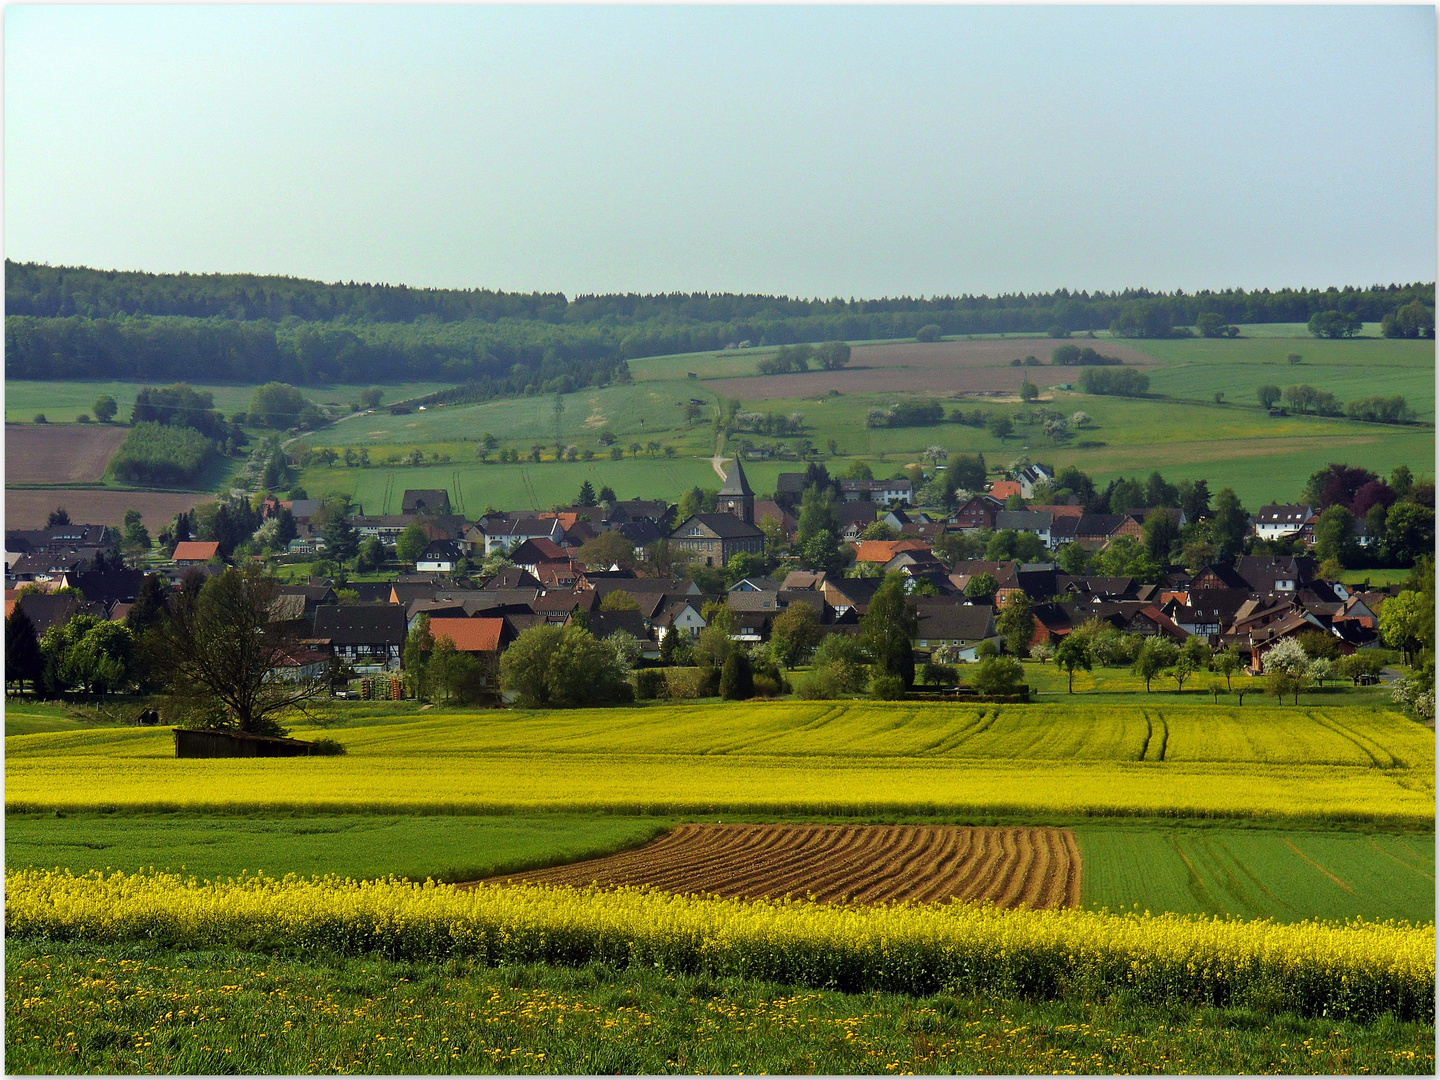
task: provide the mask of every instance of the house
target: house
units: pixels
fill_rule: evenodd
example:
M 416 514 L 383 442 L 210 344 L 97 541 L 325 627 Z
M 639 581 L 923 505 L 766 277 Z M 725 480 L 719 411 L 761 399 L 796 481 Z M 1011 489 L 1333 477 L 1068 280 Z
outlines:
M 1109 542 L 1116 533 L 1126 522 L 1126 516 L 1121 514 L 1097 513 L 1086 513 L 1077 520 L 1075 528 L 1074 541 L 1088 550 L 1095 550 Z
M 413 524 L 420 525 L 428 540 L 454 539 L 463 535 L 467 524 L 462 517 L 451 515 L 400 514 L 375 516 L 357 515 L 351 519 L 351 526 L 361 538 L 377 537 L 387 546 L 393 548 L 404 531 Z
M 841 617 L 851 610 L 857 615 L 863 615 L 867 611 L 870 600 L 882 583 L 881 579 L 873 578 L 862 578 L 831 580 L 827 578 L 824 582 L 821 591 L 826 603 Z
M 1008 480 L 1004 480 L 993 483 L 988 493 L 992 499 L 1003 504 L 1012 496 L 1024 497 L 1021 485 L 1018 481 Z
M 856 563 L 871 563 L 883 566 L 892 560 L 898 553 L 905 552 L 930 551 L 929 546 L 924 540 L 907 538 L 893 541 L 871 540 L 861 540 L 856 543 Z
M 995 578 L 998 586 L 995 594 L 994 601 L 996 607 L 1003 607 L 1011 595 L 1023 592 L 1018 577 L 1017 565 L 1011 561 L 966 560 L 955 563 L 949 576 L 950 583 L 958 592 L 963 592 L 974 577 L 987 573 Z
M 418 572 L 429 572 L 448 573 L 453 572 L 463 556 L 459 544 L 450 540 L 431 540 L 417 560 L 416 568 Z
M 219 556 L 219 543 L 211 541 L 183 541 L 176 545 L 173 556 L 176 567 L 185 567 L 202 565 Z
M 402 495 L 401 513 L 406 515 L 417 514 L 441 514 L 448 515 L 452 512 L 447 489 L 406 489 Z
M 780 583 L 768 578 L 759 576 L 740 579 L 726 590 L 731 593 L 740 592 L 776 592 L 780 587 Z
M 655 621 L 655 629 L 658 639 L 662 641 L 671 630 L 684 630 L 692 637 L 708 625 L 699 611 L 699 601 L 692 602 L 684 599 L 677 599 L 667 603 L 659 613 Z
M 1252 592 L 1258 595 L 1266 595 L 1274 593 L 1293 593 L 1300 587 L 1313 581 L 1315 572 L 1314 560 L 1303 556 L 1262 556 L 1242 556 L 1235 561 L 1234 572 Z
M 1263 539 L 1270 540 L 1282 539 L 1299 533 L 1304 525 L 1313 515 L 1312 509 L 1309 505 L 1269 504 L 1263 506 L 1255 513 L 1252 530 L 1255 535 Z
M 405 607 L 394 604 L 358 604 L 339 606 L 322 606 L 316 609 L 312 644 L 328 648 L 331 654 L 364 674 L 399 670 L 407 629 Z
M 326 678 L 331 657 L 324 652 L 305 646 L 293 646 L 282 653 L 276 666 L 270 669 L 270 677 L 278 681 L 311 682 Z
M 654 637 L 652 624 L 637 611 L 593 611 L 588 614 L 588 625 L 591 634 L 599 640 L 606 640 L 619 631 L 628 633 L 640 643 L 642 658 L 653 660 L 659 658 L 659 646 Z
M 888 505 L 899 502 L 908 505 L 913 504 L 913 484 L 909 478 L 895 478 L 897 479 L 875 480 L 843 479 L 839 481 L 843 499 L 847 502 L 861 501 Z
M 917 650 L 929 653 L 942 646 L 961 650 L 960 659 L 970 661 L 976 659 L 975 648 L 984 640 L 998 641 L 993 610 L 989 605 L 968 605 L 951 598 L 921 597 L 913 599 L 917 612 L 917 629 L 911 645 Z
M 540 519 L 532 516 L 518 517 L 507 515 L 488 515 L 477 522 L 473 531 L 468 529 L 464 539 L 474 547 L 483 547 L 484 555 L 507 554 L 527 540 L 545 538 L 558 545 L 564 545 L 565 531 L 563 524 L 556 518 Z
M 512 563 L 534 575 L 538 567 L 548 563 L 569 562 L 572 554 L 568 549 L 544 537 L 527 540 L 513 549 L 507 556 Z
M 7 619 L 16 606 L 21 608 L 34 626 L 37 639 L 43 637 L 46 631 L 53 626 L 64 626 L 74 615 L 87 614 L 102 620 L 107 619 L 107 609 L 103 603 L 87 601 L 70 593 L 53 594 L 26 590 L 6 602 L 6 613 Z
M 37 530 L 7 530 L 5 537 L 5 551 L 23 554 L 39 552 L 55 553 L 87 548 L 107 550 L 115 546 L 115 538 L 112 530 L 100 525 L 71 525 L 54 526 Z
M 1029 533 L 1036 536 L 1049 548 L 1053 547 L 1051 533 L 1053 515 L 1048 512 L 1000 510 L 995 517 L 995 529 Z
M 1022 467 L 1016 477 L 1016 481 L 1020 486 L 1020 494 L 1027 500 L 1033 497 L 1035 489 L 1041 485 L 1054 479 L 1053 473 L 1045 465 L 1033 464 Z
M 755 500 L 755 520 L 758 526 L 768 518 L 778 522 L 783 535 L 787 542 L 792 542 L 798 531 L 798 521 L 797 517 L 774 500 Z
M 996 515 L 1003 507 L 1003 502 L 989 495 L 975 493 L 957 510 L 954 521 L 961 531 L 991 530 L 995 528 Z

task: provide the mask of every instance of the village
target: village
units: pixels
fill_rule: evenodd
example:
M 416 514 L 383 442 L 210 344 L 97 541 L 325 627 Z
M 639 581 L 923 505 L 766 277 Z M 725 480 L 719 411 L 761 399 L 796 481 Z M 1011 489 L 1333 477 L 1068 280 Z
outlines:
M 973 492 L 958 491 L 950 511 L 915 507 L 912 479 L 833 479 L 821 468 L 780 475 L 772 498 L 758 498 L 736 458 L 709 509 L 684 516 L 668 501 L 582 496 L 588 504 L 541 511 L 489 511 L 472 520 L 454 512 L 445 490 L 406 490 L 399 515 L 370 516 L 354 506 L 343 526 L 353 544 L 384 550 L 378 573 L 350 576 L 341 562 L 334 573 L 281 584 L 270 614 L 294 642 L 275 678 L 326 682 L 338 696 L 412 697 L 417 686 L 405 680 L 407 639 L 424 620 L 431 636 L 479 662 L 484 701 L 499 702 L 500 657 L 525 631 L 538 626 L 581 626 L 599 640 L 625 639 L 634 668 L 675 665 L 678 649 L 713 626 L 744 652 L 764 650 L 784 613 L 801 603 L 813 609 L 791 668 L 830 635 L 856 635 L 878 588 L 896 574 L 913 608 L 910 643 L 914 665 L 929 672 L 999 654 L 1047 660 L 1073 631 L 1107 629 L 1136 645 L 1153 638 L 1183 648 L 1203 667 L 1224 653 L 1226 673 L 1262 674 L 1265 654 L 1290 637 L 1331 661 L 1371 652 L 1339 670 L 1357 684 L 1378 681 L 1383 664 L 1380 612 L 1401 586 L 1371 587 L 1324 575 L 1314 550 L 1318 507 L 1268 504 L 1244 519 L 1246 554 L 1188 569 L 1167 561 L 1140 573 L 1107 572 L 1106 553 L 1132 561 L 1192 524 L 1184 507 L 1143 507 L 1120 513 L 1089 513 L 1074 496 L 1051 503 L 1057 477 L 1044 466 L 1027 464 Z M 62 524 L 6 534 L 6 617 L 22 608 L 38 639 L 77 616 L 124 623 L 153 573 L 168 591 L 223 572 L 227 554 L 218 540 L 185 539 L 142 559 L 123 555 L 113 526 Z M 284 567 L 327 555 L 324 501 L 265 497 L 258 513 L 294 519 Z M 800 543 L 808 489 L 822 504 L 831 551 L 817 555 Z M 1354 519 L 1353 552 L 1372 543 L 1363 514 Z M 1071 573 L 1078 561 L 1099 569 Z

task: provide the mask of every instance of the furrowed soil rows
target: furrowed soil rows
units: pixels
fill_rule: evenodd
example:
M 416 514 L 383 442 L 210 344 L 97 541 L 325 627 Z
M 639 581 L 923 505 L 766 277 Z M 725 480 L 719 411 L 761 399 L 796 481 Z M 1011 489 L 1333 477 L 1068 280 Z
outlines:
M 129 428 L 104 425 L 5 425 L 5 479 L 7 484 L 41 484 L 94 483 L 102 478 L 109 462 L 128 433 Z
M 1049 366 L 1049 357 L 1058 342 L 1047 338 L 1024 339 L 1017 338 L 930 343 L 902 343 L 854 347 L 849 367 L 837 371 L 721 379 L 708 383 L 726 395 L 746 399 L 804 398 L 835 388 L 845 393 L 890 392 L 902 388 L 908 391 L 986 393 L 1017 393 L 1026 378 L 1040 384 L 1077 382 L 1083 368 Z M 1156 360 L 1126 344 L 1108 340 L 1095 345 L 1097 352 L 1123 360 L 1125 365 L 1148 370 L 1158 365 Z M 1009 360 L 1034 355 L 1042 361 L 1041 367 L 1012 367 Z
M 645 847 L 617 855 L 499 879 L 561 885 L 648 886 L 671 892 L 713 894 L 728 898 L 807 896 L 823 902 L 990 900 L 1003 907 L 1075 907 L 1080 901 L 1081 860 L 1075 837 L 1069 829 L 1034 827 L 754 825 L 683 824 Z
M 119 524 L 127 510 L 136 508 L 153 536 L 177 514 L 213 497 L 204 493 L 178 493 L 101 489 L 58 488 L 54 489 L 7 489 L 5 493 L 5 515 L 8 528 L 35 529 L 44 528 L 49 512 L 64 506 L 73 522 L 95 524 Z

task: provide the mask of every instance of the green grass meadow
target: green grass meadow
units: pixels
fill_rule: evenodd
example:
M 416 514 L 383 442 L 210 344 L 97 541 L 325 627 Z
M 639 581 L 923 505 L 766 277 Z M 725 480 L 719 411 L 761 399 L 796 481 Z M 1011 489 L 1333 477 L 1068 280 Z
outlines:
M 1355 917 L 1431 922 L 1435 916 L 1435 835 L 1258 829 L 1106 826 L 1080 826 L 1075 828 L 1082 855 L 1082 903 L 1095 908 L 1275 919 L 1284 923 L 1311 918 L 1342 920 Z
M 182 869 L 205 880 L 262 872 L 278 878 L 288 874 L 365 879 L 399 876 L 417 880 L 465 881 L 583 860 L 643 845 L 669 826 L 669 819 L 556 814 L 491 816 L 299 815 L 196 816 L 192 815 L 81 815 L 71 816 L 9 815 L 5 832 L 6 867 L 67 868 L 78 873 L 99 870 Z
M 530 964 L 491 968 L 466 960 L 424 962 L 161 949 L 142 943 L 104 945 L 13 940 L 6 942 L 6 1066 L 11 1073 L 190 1074 L 645 1074 L 1144 1073 L 1434 1073 L 1434 1025 L 1386 1018 L 1367 1024 L 1232 1008 L 1153 1006 L 1125 997 L 1032 1002 L 989 995 L 939 994 L 929 997 L 800 989 L 756 980 L 593 965 L 567 969 Z
M 887 406 L 905 391 L 829 396 L 821 373 L 815 373 L 815 396 L 747 404 L 755 410 L 805 415 L 805 434 L 836 470 L 865 459 L 883 476 L 915 461 L 931 445 L 961 452 L 982 452 L 993 466 L 1024 456 L 1060 465 L 1076 465 L 1102 483 L 1159 469 L 1172 480 L 1207 478 L 1212 491 L 1231 486 L 1248 506 L 1297 498 L 1309 474 L 1330 460 L 1342 460 L 1385 474 L 1402 462 L 1425 475 L 1435 455 L 1433 426 L 1397 427 L 1318 417 L 1269 417 L 1256 407 L 1255 390 L 1261 384 L 1311 383 L 1346 400 L 1376 394 L 1403 394 L 1422 419 L 1434 422 L 1434 343 L 1373 338 L 1322 342 L 1287 324 L 1272 328 L 1246 327 L 1246 338 L 1128 342 L 1157 359 L 1149 400 L 1097 397 L 1052 388 L 1075 378 L 1073 371 L 1041 367 L 1030 372 L 1042 389 L 1040 405 L 1090 414 L 1093 423 L 1058 445 L 1033 425 L 1019 424 L 1010 438 L 947 422 L 930 428 L 870 429 L 864 425 L 869 409 Z M 306 439 L 305 445 L 371 448 L 371 470 L 310 469 L 301 478 L 309 489 L 347 492 L 368 503 L 386 489 L 448 483 L 462 489 L 466 504 L 542 508 L 572 500 L 582 480 L 611 485 L 623 497 L 676 497 L 688 486 L 718 483 L 704 461 L 715 452 L 710 403 L 724 391 L 726 377 L 751 376 L 757 359 L 772 349 L 652 357 L 630 362 L 634 384 L 568 394 L 557 419 L 553 398 L 542 396 L 436 409 L 394 418 L 384 413 L 348 422 Z M 487 433 L 525 454 L 536 444 L 551 454 L 558 441 L 595 452 L 598 461 L 569 464 L 481 465 L 476 458 L 477 440 Z M 747 463 L 752 482 L 762 494 L 773 490 L 775 473 L 800 469 L 798 460 Z M 387 457 L 401 458 L 415 450 L 450 458 L 444 465 L 378 466 Z M 675 459 L 629 454 L 632 442 L 674 447 Z M 1025 415 L 1021 406 L 967 397 L 960 405 Z M 597 439 L 602 429 L 614 433 L 627 456 L 616 463 Z M 686 424 L 680 411 L 691 398 L 706 402 L 703 420 Z M 745 438 L 766 444 L 776 440 L 736 433 L 730 446 Z M 1299 366 L 1285 361 L 1291 351 L 1303 356 Z M 832 438 L 839 457 L 827 454 Z

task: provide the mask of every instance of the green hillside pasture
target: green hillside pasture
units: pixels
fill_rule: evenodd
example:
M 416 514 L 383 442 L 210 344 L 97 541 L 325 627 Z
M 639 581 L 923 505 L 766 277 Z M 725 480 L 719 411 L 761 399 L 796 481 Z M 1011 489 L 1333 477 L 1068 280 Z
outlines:
M 886 406 L 903 395 L 849 395 L 763 402 L 764 410 L 805 415 L 805 436 L 824 454 L 832 437 L 841 457 L 821 457 L 836 472 L 857 458 L 869 461 L 881 476 L 917 461 L 922 450 L 935 444 L 953 452 L 983 452 L 991 463 L 1006 463 L 1022 455 L 1063 466 L 1076 465 L 1102 483 L 1121 476 L 1144 476 L 1157 467 L 1171 480 L 1206 478 L 1212 492 L 1231 486 L 1247 506 L 1295 499 L 1309 475 L 1330 460 L 1344 460 L 1385 474 L 1401 463 L 1424 475 L 1435 454 L 1433 429 L 1397 427 L 1315 417 L 1270 418 L 1257 410 L 1195 402 L 1109 398 L 1047 389 L 1041 404 L 1064 412 L 1085 411 L 1094 421 L 1068 442 L 1057 444 L 1031 425 L 1018 424 L 1015 435 L 1002 441 L 985 430 L 948 422 L 930 427 L 868 429 L 864 421 L 869 409 Z M 592 463 L 486 466 L 475 460 L 475 440 L 488 431 L 520 451 L 554 444 L 553 399 L 523 398 L 393 417 L 383 414 L 349 420 L 307 439 L 302 445 L 369 446 L 373 462 L 419 450 L 450 456 L 450 463 L 433 466 L 391 466 L 357 470 L 307 470 L 301 481 L 308 490 L 362 492 L 372 501 L 386 487 L 449 486 L 456 473 L 467 497 L 502 508 L 545 508 L 572 499 L 582 480 L 609 484 L 625 497 L 677 497 L 690 485 L 712 486 L 705 461 L 715 449 L 709 424 L 682 425 L 678 407 L 689 398 L 659 392 L 646 384 L 570 394 L 562 418 L 563 441 L 600 454 Z M 779 472 L 800 470 L 799 461 L 746 462 L 756 492 L 768 495 Z M 946 405 L 1025 416 L 1019 403 L 969 397 Z M 653 441 L 678 448 L 678 458 L 628 457 L 630 444 Z M 611 462 L 595 437 L 605 425 L 613 430 L 628 456 Z M 729 441 L 730 453 L 742 438 L 770 446 L 778 440 L 737 432 Z
M 529 464 L 483 465 L 473 462 L 397 468 L 309 468 L 301 471 L 300 482 L 313 497 L 344 492 L 369 513 L 398 512 L 401 496 L 406 488 L 444 488 L 450 492 L 452 506 L 474 518 L 489 505 L 499 509 L 545 509 L 574 502 L 584 481 L 589 480 L 596 491 L 608 483 L 623 498 L 665 498 L 674 501 L 693 486 L 719 488 L 720 481 L 707 459 L 643 457 L 633 460 Z
M 6 810 L 281 810 L 483 814 L 531 810 L 659 814 L 974 814 L 1252 817 L 1277 821 L 1363 821 L 1403 828 L 1434 828 L 1434 734 L 1395 712 L 1364 709 L 1232 709 L 1201 706 L 1155 709 L 1111 704 L 1013 707 L 799 703 L 783 702 L 745 706 L 661 706 L 603 710 L 446 714 L 405 723 L 335 729 L 329 733 L 347 746 L 347 757 L 267 761 L 175 759 L 168 730 L 116 729 L 21 736 L 6 740 Z
M 1342 920 L 1355 917 L 1433 922 L 1435 917 L 1435 839 L 1433 834 L 1368 834 L 1252 829 L 1106 826 L 1080 826 L 1075 830 L 1082 854 L 1082 902 L 1086 907 L 1148 911 L 1273 918 L 1286 923 L 1311 918 Z
M 5 820 L 5 864 L 8 869 L 62 867 L 78 873 L 99 870 L 182 869 L 202 879 L 218 879 L 263 871 L 279 878 L 290 872 L 304 877 L 329 875 L 365 879 L 399 876 L 417 880 L 463 881 L 595 858 L 645 844 L 670 824 L 657 818 L 579 817 L 565 814 L 443 817 L 363 815 L 264 816 L 88 815 L 62 817 L 11 814 Z
M 5 418 L 7 422 L 30 422 L 36 413 L 45 413 L 50 421 L 71 421 L 79 412 L 93 416 L 94 401 L 102 394 L 110 394 L 118 405 L 117 420 L 128 421 L 139 389 L 143 386 L 160 384 L 105 381 L 85 382 L 62 382 L 19 380 L 5 380 Z M 213 393 L 215 406 L 228 417 L 237 411 L 248 410 L 255 387 L 251 385 L 192 384 L 196 390 Z M 349 406 L 367 386 L 332 384 L 324 386 L 300 388 L 305 396 L 319 403 Z M 387 402 L 432 392 L 454 384 L 442 382 L 385 385 L 383 401 Z
M 373 456 L 382 447 L 478 441 L 486 432 L 495 435 L 503 445 L 527 450 L 533 443 L 553 448 L 556 430 L 553 395 L 536 395 L 468 405 L 439 406 L 395 417 L 383 410 L 307 437 L 304 445 L 371 447 Z M 714 411 L 706 408 L 705 423 L 686 428 L 681 409 L 691 397 L 713 401 L 715 395 L 698 387 L 645 384 L 582 390 L 562 397 L 565 406 L 559 426 L 565 443 L 607 454 L 597 437 L 604 428 L 615 433 L 623 445 L 655 439 L 695 451 L 713 452 L 714 436 L 708 424 Z M 471 444 L 468 455 L 474 457 L 475 447 Z
M 1363 397 L 1403 395 L 1421 420 L 1435 421 L 1435 346 L 1434 341 L 1394 339 L 1337 340 L 1264 338 L 1254 339 L 1197 339 L 1143 342 L 1138 346 L 1167 365 L 1151 374 L 1151 391 L 1176 397 L 1210 401 L 1216 391 L 1223 391 L 1228 401 L 1248 405 L 1257 405 L 1256 390 L 1261 385 L 1287 386 L 1304 383 L 1332 393 L 1345 402 Z M 1291 366 L 1285 356 L 1296 352 L 1303 357 L 1301 364 Z

